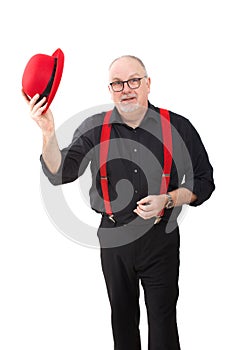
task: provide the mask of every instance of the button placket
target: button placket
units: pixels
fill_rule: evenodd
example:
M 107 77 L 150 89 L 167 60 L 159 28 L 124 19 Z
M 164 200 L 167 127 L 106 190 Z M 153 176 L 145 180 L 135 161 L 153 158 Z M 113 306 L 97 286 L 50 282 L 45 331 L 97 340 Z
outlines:
M 133 179 L 134 193 L 136 197 L 137 198 L 139 191 L 139 152 L 139 148 L 137 144 L 139 142 L 138 139 L 139 134 L 138 136 L 137 130 L 134 129 L 133 132 L 133 140 L 134 142 L 131 149 L 132 149 L 132 160 L 134 164 L 132 170 L 133 172 L 132 177 Z

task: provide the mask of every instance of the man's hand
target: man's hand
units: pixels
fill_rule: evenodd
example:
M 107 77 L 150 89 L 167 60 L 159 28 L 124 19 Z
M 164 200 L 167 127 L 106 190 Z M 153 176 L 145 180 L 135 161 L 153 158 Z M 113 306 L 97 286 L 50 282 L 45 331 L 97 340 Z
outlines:
M 42 154 L 44 161 L 51 173 L 55 174 L 58 170 L 61 164 L 61 154 L 57 140 L 55 132 L 54 119 L 52 113 L 49 109 L 44 113 L 46 106 L 45 102 L 47 101 L 45 97 L 37 103 L 38 97 L 39 99 L 39 94 L 37 94 L 33 97 L 30 100 L 27 95 L 22 91 L 23 96 L 29 106 L 30 114 L 32 119 L 35 120 L 41 129 L 43 136 L 43 145 Z
M 44 136 L 48 136 L 54 133 L 54 128 L 55 130 L 54 123 L 54 119 L 51 111 L 49 108 L 44 114 L 43 112 L 45 111 L 47 104 L 44 102 L 46 102 L 46 98 L 44 97 L 41 101 L 37 103 L 37 99 L 38 100 L 40 95 L 38 94 L 37 94 L 30 99 L 29 99 L 27 95 L 22 91 L 22 94 L 29 107 L 30 115 L 33 120 L 35 120 L 38 125 L 41 129 Z
M 133 211 L 142 218 L 146 220 L 155 217 L 157 217 L 159 214 L 164 208 L 167 202 L 167 198 L 166 194 L 161 194 L 163 195 L 150 195 L 144 198 L 137 202 L 137 208 Z
M 168 199 L 166 194 L 161 194 L 163 195 L 150 195 L 144 198 L 137 202 L 137 207 L 134 211 L 135 213 L 145 220 L 148 219 L 159 216 L 160 212 L 164 209 Z M 197 196 L 189 190 L 186 188 L 179 188 L 168 193 L 172 196 L 172 197 L 174 204 L 174 206 L 181 206 L 185 204 L 189 204 L 197 200 Z

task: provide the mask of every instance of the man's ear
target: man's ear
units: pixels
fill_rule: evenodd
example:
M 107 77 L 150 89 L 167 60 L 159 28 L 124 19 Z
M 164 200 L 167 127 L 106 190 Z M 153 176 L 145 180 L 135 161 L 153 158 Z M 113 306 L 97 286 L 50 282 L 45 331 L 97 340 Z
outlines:
M 108 85 L 108 89 L 112 100 L 113 100 L 113 95 L 112 90 L 110 85 Z
M 151 79 L 149 76 L 147 79 L 148 93 L 150 93 Z

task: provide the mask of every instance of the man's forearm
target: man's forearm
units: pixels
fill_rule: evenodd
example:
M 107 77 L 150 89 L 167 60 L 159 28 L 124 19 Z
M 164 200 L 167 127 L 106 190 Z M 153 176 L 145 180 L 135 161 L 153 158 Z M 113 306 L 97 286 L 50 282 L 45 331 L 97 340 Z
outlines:
M 189 204 L 193 202 L 197 199 L 197 196 L 189 190 L 185 188 L 182 187 L 168 193 L 171 195 L 171 196 L 173 200 L 175 206 L 181 206 L 185 204 Z
M 61 154 L 55 133 L 54 133 L 50 135 L 43 136 L 43 146 L 42 155 L 45 163 L 51 173 L 55 174 L 58 170 L 61 164 Z

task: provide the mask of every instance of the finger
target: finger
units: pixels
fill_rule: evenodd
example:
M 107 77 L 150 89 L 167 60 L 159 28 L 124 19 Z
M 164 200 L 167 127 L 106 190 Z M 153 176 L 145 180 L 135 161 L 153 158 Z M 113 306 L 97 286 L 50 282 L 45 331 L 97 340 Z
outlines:
M 35 105 L 36 105 L 37 101 L 38 100 L 40 95 L 38 93 L 34 95 L 31 99 L 29 103 L 29 104 L 31 108 L 32 110 Z
M 47 106 L 47 103 L 41 107 L 36 109 L 37 110 L 33 112 L 32 115 L 32 119 L 36 120 L 37 121 L 41 120 L 44 116 L 45 118 L 45 114 L 42 113 L 45 111 L 45 110 Z
M 144 205 L 142 204 L 148 204 L 150 200 L 150 196 L 148 196 L 143 198 L 137 202 L 138 206 L 140 204 Z
M 149 219 L 152 217 L 146 213 L 143 211 L 142 211 L 138 208 L 133 211 L 135 213 L 140 217 L 145 220 Z
M 149 202 L 142 204 L 138 204 L 138 208 L 140 208 L 140 210 L 147 212 L 151 211 L 152 210 L 151 205 L 151 203 L 147 203 Z
M 138 215 L 138 216 L 142 217 L 142 215 L 138 209 L 136 209 L 132 211 Z
M 151 211 L 149 211 L 143 210 L 145 209 L 138 206 L 136 209 L 138 214 L 142 217 L 145 218 L 151 215 L 152 214 Z
M 133 210 L 133 212 L 139 216 L 140 216 L 140 215 L 137 210 L 138 209 Z
M 35 106 L 38 108 L 44 107 L 46 101 L 46 97 L 44 97 L 38 102 L 36 102 Z
M 45 108 L 42 108 L 45 106 L 46 98 L 44 97 L 37 103 L 36 101 L 35 104 L 33 106 L 32 111 L 33 113 L 37 113 L 37 111 L 40 111 L 40 113 L 42 109 L 44 110 Z

